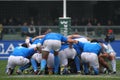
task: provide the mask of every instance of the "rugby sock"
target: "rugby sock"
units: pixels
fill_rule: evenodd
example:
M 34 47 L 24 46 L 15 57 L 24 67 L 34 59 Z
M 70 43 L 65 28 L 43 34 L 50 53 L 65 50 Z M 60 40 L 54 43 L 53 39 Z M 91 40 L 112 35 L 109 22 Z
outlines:
M 58 73 L 59 65 L 60 61 L 58 55 L 54 57 L 54 73 L 58 74 L 56 73 Z
M 95 76 L 96 75 L 98 75 L 99 74 L 99 70 L 97 68 L 93 68 Z
M 63 66 L 61 66 L 60 69 L 60 74 L 63 74 L 63 71 L 65 67 Z
M 24 70 L 30 67 L 31 64 L 29 63 L 25 65 L 20 67 L 19 70 L 23 71 Z
M 53 74 L 53 68 L 49 67 L 48 68 L 48 74 L 51 75 Z
M 74 60 L 75 62 L 77 71 L 80 71 L 80 61 L 78 57 L 79 56 L 75 56 Z
M 113 71 L 116 72 L 116 60 L 112 60 L 111 63 Z
M 44 70 L 45 70 L 45 67 L 47 63 L 45 59 L 42 59 L 41 62 L 41 68 L 39 69 Z
M 83 63 L 84 67 L 84 70 L 85 74 L 89 74 L 88 65 L 85 63 Z
M 34 61 L 36 60 L 31 58 L 31 63 L 34 70 L 35 71 L 37 71 L 38 70 L 36 61 Z

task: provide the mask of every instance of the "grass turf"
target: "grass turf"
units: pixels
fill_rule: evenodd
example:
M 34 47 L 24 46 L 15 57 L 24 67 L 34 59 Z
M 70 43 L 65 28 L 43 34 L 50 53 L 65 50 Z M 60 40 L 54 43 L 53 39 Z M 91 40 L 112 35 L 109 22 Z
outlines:
M 15 71 L 14 74 L 9 76 L 5 74 L 5 69 L 7 62 L 7 60 L 0 60 L 0 80 L 120 80 L 120 60 L 117 60 L 117 73 L 114 75 L 103 74 L 101 75 L 19 75 L 15 74 Z

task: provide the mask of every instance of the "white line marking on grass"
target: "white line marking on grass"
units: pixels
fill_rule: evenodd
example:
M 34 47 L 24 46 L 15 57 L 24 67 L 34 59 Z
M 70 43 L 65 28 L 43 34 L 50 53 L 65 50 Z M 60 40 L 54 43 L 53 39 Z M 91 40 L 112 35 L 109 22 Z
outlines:
M 46 77 L 53 78 L 51 77 L 55 78 L 53 77 L 62 78 L 120 78 L 119 76 L 109 75 L 13 75 L 9 76 L 4 76 L 4 78 L 33 78 L 37 77 L 35 78 L 39 77 L 43 78 L 41 77 L 46 78 L 44 77 L 48 78 Z

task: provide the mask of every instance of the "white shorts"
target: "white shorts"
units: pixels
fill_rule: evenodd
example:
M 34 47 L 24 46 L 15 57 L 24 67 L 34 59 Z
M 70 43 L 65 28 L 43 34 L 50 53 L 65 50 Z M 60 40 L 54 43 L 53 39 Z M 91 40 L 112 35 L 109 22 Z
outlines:
M 115 52 L 110 44 L 108 44 L 106 48 L 107 49 L 107 53 L 111 55 L 116 56 L 116 52 Z
M 66 66 L 68 63 L 68 58 L 73 59 L 74 59 L 77 53 L 76 52 L 74 48 L 67 48 L 65 49 L 60 51 L 58 55 L 60 59 L 60 65 L 62 66 Z
M 7 68 L 9 68 L 13 69 L 17 66 L 23 66 L 31 61 L 28 61 L 30 60 L 21 56 L 9 56 L 8 61 Z
M 49 53 L 47 61 L 47 67 L 52 67 L 53 69 L 54 65 L 54 54 L 50 53 Z M 36 53 L 31 57 L 37 61 L 37 63 L 41 63 L 42 58 L 42 54 L 38 53 Z
M 81 57 L 82 61 L 86 63 L 89 63 L 91 67 L 92 66 L 94 68 L 99 68 L 99 65 L 98 58 L 97 54 L 93 53 L 86 52 L 82 52 Z
M 47 67 L 52 68 L 54 68 L 54 54 L 50 53 L 49 53 L 47 61 Z
M 76 38 L 78 39 L 73 39 L 78 41 L 80 42 L 87 43 L 91 42 L 86 39 L 88 38 Z
M 36 48 L 37 44 L 33 44 L 28 47 L 30 48 Z
M 43 49 L 41 50 L 46 51 L 50 51 L 51 49 L 56 51 L 60 51 L 59 50 L 61 46 L 61 41 L 57 40 L 45 40 L 43 44 Z
M 42 59 L 42 53 L 36 53 L 34 54 L 33 54 L 32 58 L 36 60 L 38 64 L 39 63 L 40 63 Z

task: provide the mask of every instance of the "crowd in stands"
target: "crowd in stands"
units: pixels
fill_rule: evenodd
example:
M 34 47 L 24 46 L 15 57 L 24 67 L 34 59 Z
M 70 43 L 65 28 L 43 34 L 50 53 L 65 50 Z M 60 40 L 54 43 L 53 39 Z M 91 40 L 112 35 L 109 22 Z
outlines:
M 26 23 L 27 21 L 27 25 L 35 24 L 33 25 L 37 26 L 42 25 L 47 25 L 54 26 L 58 25 L 59 21 L 58 19 L 59 17 L 55 19 L 53 19 L 49 17 L 45 19 L 46 18 L 38 18 L 34 17 L 22 18 L 18 17 L 16 18 L 13 17 L 9 18 L 5 18 L 2 20 L 1 21 L 4 27 L 5 26 L 12 26 L 12 25 L 16 26 L 23 25 L 25 21 Z M 113 26 L 119 25 L 120 25 L 120 24 L 116 23 L 113 19 L 104 19 L 90 18 L 83 18 L 85 17 L 81 18 L 72 18 L 71 16 L 71 25 L 74 26 L 87 26 L 85 25 L 90 26 L 101 26 L 104 25 L 111 26 L 115 25 Z
M 118 24 L 114 24 L 114 21 L 110 19 L 105 19 L 107 20 L 102 19 L 102 20 L 95 18 L 90 18 L 84 19 L 86 18 L 76 19 L 78 18 L 74 19 L 73 18 L 72 24 L 76 26 L 82 25 L 83 26 L 87 26 L 85 25 L 90 26 L 105 26 L 103 25 L 107 26 L 111 26 L 116 25 Z
M 4 29 L 4 26 L 22 26 L 21 29 L 21 37 L 23 37 L 27 35 L 30 36 L 32 35 L 34 37 L 36 35 L 36 31 L 37 31 L 35 27 L 33 26 L 49 26 L 47 25 L 52 26 L 58 26 L 59 24 L 59 20 L 58 18 L 54 19 L 54 20 L 49 17 L 45 19 L 41 18 L 40 20 L 40 18 L 32 17 L 25 18 L 21 17 L 17 17 L 13 18 L 15 17 L 11 17 L 9 18 L 5 18 L 1 20 L 1 24 L 3 25 L 3 30 L 4 34 L 14 33 L 17 32 L 13 29 Z M 71 26 L 115 26 L 118 24 L 115 24 L 113 20 L 109 19 L 106 19 L 100 20 L 96 18 L 72 18 L 71 16 Z

